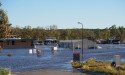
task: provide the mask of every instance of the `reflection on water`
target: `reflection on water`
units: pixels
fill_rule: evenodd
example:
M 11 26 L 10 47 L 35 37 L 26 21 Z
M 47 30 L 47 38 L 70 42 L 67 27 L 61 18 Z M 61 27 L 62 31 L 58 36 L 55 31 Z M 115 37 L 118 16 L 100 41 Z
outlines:
M 52 52 L 55 56 L 57 54 L 57 50 L 52 50 Z
M 1 54 L 1 48 L 0 50 L 0 56 Z
M 68 49 L 62 48 L 58 48 L 58 50 L 56 51 L 52 51 L 51 47 L 46 47 L 48 46 L 43 47 L 37 46 L 42 52 L 41 53 L 40 52 L 41 56 L 39 56 L 36 54 L 29 54 L 29 49 L 6 49 L 2 50 L 2 52 L 0 58 L 0 66 L 3 67 L 10 67 L 12 68 L 12 72 L 25 72 L 39 70 L 53 70 L 68 71 L 72 71 L 72 68 L 70 64 L 70 61 L 73 59 L 73 51 Z M 85 50 L 83 51 L 84 55 L 84 61 L 89 59 L 90 58 L 94 58 L 95 56 L 96 60 L 112 61 L 113 60 L 113 56 L 116 55 L 120 55 L 121 57 L 121 61 L 124 61 L 125 63 L 125 46 L 124 44 L 118 45 L 111 45 L 107 44 L 103 45 L 99 44 L 101 45 L 98 45 L 102 47 L 102 49 L 91 49 Z M 79 53 L 80 53 L 81 56 L 81 52 L 82 54 L 81 50 L 75 50 L 74 52 Z M 6 55 L 9 53 L 13 54 L 13 56 L 9 57 Z

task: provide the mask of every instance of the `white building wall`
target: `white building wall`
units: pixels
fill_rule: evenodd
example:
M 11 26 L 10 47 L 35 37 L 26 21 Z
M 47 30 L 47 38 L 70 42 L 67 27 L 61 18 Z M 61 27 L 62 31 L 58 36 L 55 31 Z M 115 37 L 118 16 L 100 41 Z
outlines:
M 59 43 L 61 47 L 68 48 L 72 49 L 74 45 L 74 49 L 75 48 L 79 46 L 79 48 L 82 48 L 82 40 L 60 40 Z M 84 39 L 83 42 L 83 48 L 86 49 L 91 48 L 89 47 L 94 47 L 95 42 L 94 42 L 90 40 Z

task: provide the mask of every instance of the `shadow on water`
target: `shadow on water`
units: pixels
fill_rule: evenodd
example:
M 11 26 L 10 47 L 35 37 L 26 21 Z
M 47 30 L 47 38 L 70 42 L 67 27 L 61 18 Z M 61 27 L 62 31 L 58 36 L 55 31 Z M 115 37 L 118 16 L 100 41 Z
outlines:
M 51 47 L 47 47 L 47 48 L 42 46 L 41 48 L 39 45 L 39 49 L 40 48 L 42 52 L 41 51 L 41 55 L 40 57 L 36 54 L 29 54 L 29 49 L 6 49 L 2 50 L 2 52 L 0 56 L 0 66 L 3 67 L 11 67 L 12 72 L 26 72 L 38 70 L 50 70 L 67 71 L 72 71 L 72 65 L 71 67 L 70 62 L 73 58 L 73 53 L 80 53 L 80 55 L 82 55 L 81 52 L 82 54 L 81 50 L 76 50 L 73 52 L 72 50 L 63 48 L 59 48 L 57 51 L 53 51 L 52 52 Z M 121 61 L 124 61 L 125 63 L 125 45 L 108 45 L 104 44 L 106 45 L 98 45 L 102 47 L 102 49 L 88 49 L 83 51 L 84 53 L 84 59 L 83 59 L 84 61 L 89 59 L 90 58 L 96 58 L 96 60 L 111 61 L 113 60 L 113 56 L 116 55 L 121 55 Z M 6 55 L 9 53 L 10 53 L 14 56 L 9 57 Z

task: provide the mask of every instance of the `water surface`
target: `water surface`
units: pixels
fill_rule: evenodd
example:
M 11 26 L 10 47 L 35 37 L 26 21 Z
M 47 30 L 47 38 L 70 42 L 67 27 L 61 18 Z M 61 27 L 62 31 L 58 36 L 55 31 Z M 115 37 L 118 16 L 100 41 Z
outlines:
M 39 70 L 51 70 L 68 71 L 72 71 L 72 66 L 71 68 L 70 62 L 73 58 L 73 53 L 82 53 L 81 50 L 77 50 L 73 51 L 69 49 L 61 48 L 56 52 L 55 50 L 55 52 L 51 51 L 51 47 L 46 46 L 42 47 L 44 46 L 38 46 L 36 47 L 42 50 L 41 57 L 37 57 L 37 54 L 29 54 L 29 49 L 6 49 L 2 50 L 2 52 L 0 56 L 0 66 L 3 67 L 11 67 L 11 71 L 14 72 L 27 72 Z M 84 55 L 84 59 L 83 59 L 84 61 L 89 59 L 90 58 L 96 58 L 96 60 L 111 61 L 113 61 L 113 56 L 116 55 L 120 55 L 121 57 L 121 61 L 124 62 L 125 62 L 125 46 L 124 44 L 116 45 L 102 44 L 104 45 L 99 44 L 101 45 L 98 45 L 102 47 L 102 49 L 88 49 L 83 51 Z M 8 53 L 12 53 L 14 55 L 10 57 L 7 56 Z

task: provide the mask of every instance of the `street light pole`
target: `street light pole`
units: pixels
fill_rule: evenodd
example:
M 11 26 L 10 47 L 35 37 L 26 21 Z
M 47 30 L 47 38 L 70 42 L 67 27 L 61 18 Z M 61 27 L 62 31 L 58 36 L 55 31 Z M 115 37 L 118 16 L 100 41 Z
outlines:
M 82 25 L 82 60 L 84 58 L 83 53 L 83 24 L 80 22 L 77 23 Z

